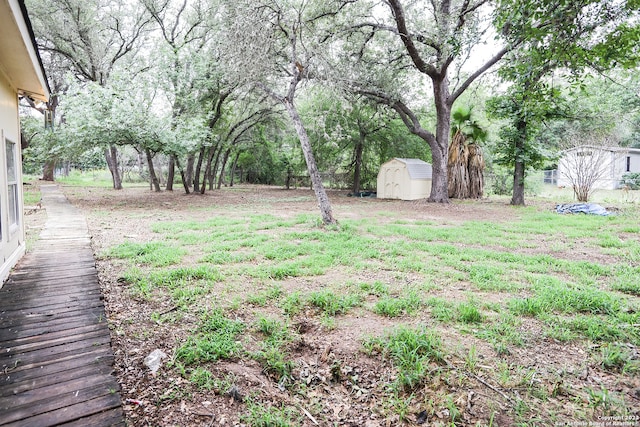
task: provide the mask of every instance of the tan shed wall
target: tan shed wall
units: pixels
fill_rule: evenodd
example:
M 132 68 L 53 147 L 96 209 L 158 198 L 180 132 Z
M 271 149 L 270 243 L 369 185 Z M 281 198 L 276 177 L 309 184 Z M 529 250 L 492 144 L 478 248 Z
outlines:
M 431 180 L 427 179 L 417 180 L 411 180 L 405 164 L 396 160 L 392 160 L 382 165 L 377 180 L 377 198 L 384 199 L 390 199 L 413 200 L 428 198 L 431 190 Z
M 432 181 L 429 179 L 423 179 L 419 180 L 417 179 L 411 181 L 411 189 L 409 197 L 402 200 L 411 200 L 424 199 L 430 196 L 431 189 L 431 185 Z

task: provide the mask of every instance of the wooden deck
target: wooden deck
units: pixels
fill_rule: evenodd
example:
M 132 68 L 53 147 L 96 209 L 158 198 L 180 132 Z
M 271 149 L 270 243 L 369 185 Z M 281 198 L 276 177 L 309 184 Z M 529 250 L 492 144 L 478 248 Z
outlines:
M 125 426 L 118 383 L 112 374 L 114 361 L 107 323 L 85 219 L 66 199 L 55 185 L 42 186 L 43 204 L 47 211 L 47 222 L 34 249 L 24 256 L 0 292 L 0 426 Z

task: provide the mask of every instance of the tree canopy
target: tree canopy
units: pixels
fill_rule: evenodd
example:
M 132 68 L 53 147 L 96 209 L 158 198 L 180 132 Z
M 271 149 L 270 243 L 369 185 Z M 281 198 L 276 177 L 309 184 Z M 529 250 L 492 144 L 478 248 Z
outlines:
M 124 166 L 118 162 L 130 152 L 157 192 L 162 181 L 172 191 L 176 170 L 186 192 L 199 193 L 233 183 L 235 175 L 268 183 L 288 184 L 304 175 L 312 182 L 325 223 L 334 221 L 324 189 L 328 176 L 355 191 L 374 188 L 378 166 L 393 157 L 420 157 L 433 163 L 432 202 L 444 202 L 467 193 L 451 191 L 450 144 L 456 132 L 454 112 L 470 107 L 481 116 L 486 108 L 499 120 L 489 127 L 487 142 L 477 137 L 484 161 L 514 168 L 514 203 L 522 203 L 526 170 L 548 164 L 565 132 L 589 132 L 576 115 L 595 116 L 586 103 L 626 105 L 624 126 L 608 130 L 619 135 L 619 144 L 638 145 L 638 79 L 620 70 L 636 66 L 639 52 L 638 1 L 499 0 L 437 0 L 426 2 L 358 0 L 303 1 L 139 0 L 123 3 L 109 0 L 28 2 L 38 41 L 56 93 L 50 110 L 56 111 L 56 136 L 32 132 L 34 144 L 49 148 L 29 151 L 35 158 L 51 163 L 79 158 L 82 151 L 94 153 L 100 147 L 113 174 L 115 189 Z M 470 94 L 479 90 L 495 98 L 485 107 L 482 98 Z M 580 115 L 575 107 L 585 104 Z

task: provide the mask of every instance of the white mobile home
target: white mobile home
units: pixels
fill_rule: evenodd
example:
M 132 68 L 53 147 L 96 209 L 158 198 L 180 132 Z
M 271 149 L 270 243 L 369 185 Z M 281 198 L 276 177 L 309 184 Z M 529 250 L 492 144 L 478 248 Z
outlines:
M 593 183 L 592 188 L 610 190 L 619 188 L 622 180 L 622 176 L 626 173 L 640 173 L 640 149 L 620 147 L 608 147 L 584 145 L 563 151 L 558 164 L 557 185 L 561 187 L 572 187 L 575 183 L 588 181 Z
M 419 159 L 412 159 L 394 158 L 381 166 L 377 179 L 377 198 L 388 199 L 414 200 L 427 198 L 430 196 L 432 177 L 432 165 Z
M 49 96 L 49 91 L 23 0 L 0 0 L 0 287 L 7 278 L 11 269 L 25 252 L 25 238 L 23 218 L 22 166 L 21 139 L 18 102 L 21 95 L 45 102 Z

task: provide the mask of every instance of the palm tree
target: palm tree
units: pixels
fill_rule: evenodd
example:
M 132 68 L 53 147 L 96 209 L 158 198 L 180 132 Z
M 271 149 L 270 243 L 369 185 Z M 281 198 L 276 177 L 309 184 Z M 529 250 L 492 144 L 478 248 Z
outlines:
M 470 108 L 460 107 L 452 113 L 452 137 L 448 153 L 448 189 L 449 197 L 462 199 L 469 198 L 481 198 L 483 194 L 484 180 L 483 173 L 485 164 L 479 143 L 486 139 L 487 133 L 472 117 Z

